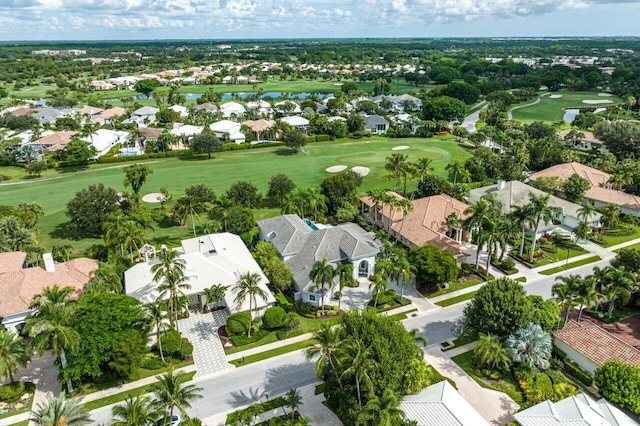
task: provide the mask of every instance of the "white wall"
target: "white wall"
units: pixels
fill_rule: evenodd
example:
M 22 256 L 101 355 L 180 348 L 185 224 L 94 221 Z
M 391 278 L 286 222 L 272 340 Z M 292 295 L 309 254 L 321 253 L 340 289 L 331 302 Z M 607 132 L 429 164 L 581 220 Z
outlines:
M 557 338 L 554 338 L 554 343 L 557 347 L 559 349 L 565 353 L 569 359 L 573 361 L 577 364 L 584 370 L 593 376 L 595 371 L 595 369 L 599 367 L 598 365 L 581 354 L 574 349 Z

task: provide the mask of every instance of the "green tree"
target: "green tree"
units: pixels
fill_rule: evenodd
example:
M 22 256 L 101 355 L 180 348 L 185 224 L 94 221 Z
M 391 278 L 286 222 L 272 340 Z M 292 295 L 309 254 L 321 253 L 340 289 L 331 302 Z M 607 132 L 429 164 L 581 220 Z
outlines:
M 608 401 L 621 407 L 626 408 L 636 414 L 640 414 L 640 367 L 624 363 L 619 360 L 611 360 L 605 362 L 601 367 L 595 370 L 594 382 L 602 396 Z
M 108 426 L 154 426 L 158 416 L 152 399 L 146 396 L 137 395 L 135 398 L 130 396 L 125 399 L 123 404 L 118 404 L 112 408 L 112 415 L 113 419 Z
M 366 405 L 362 410 L 358 417 L 364 420 L 371 420 L 371 425 L 376 426 L 390 426 L 402 424 L 402 420 L 405 416 L 404 412 L 399 407 L 399 399 L 390 389 L 384 389 L 380 397 L 375 396 L 368 401 Z
M 214 204 L 216 200 L 216 195 L 214 191 L 206 185 L 202 184 L 197 184 L 189 187 L 185 189 L 185 195 L 186 195 L 196 200 L 196 202 L 208 207 Z
M 36 242 L 32 231 L 22 225 L 16 217 L 12 216 L 8 216 L 0 219 L 0 252 L 19 251 L 25 250 Z
M 72 139 L 59 154 L 59 159 L 63 161 L 67 162 L 71 165 L 87 165 L 90 159 L 94 158 L 97 154 L 97 150 L 93 145 L 78 139 Z
M 475 359 L 482 364 L 494 369 L 501 371 L 507 371 L 511 364 L 511 359 L 508 354 L 507 350 L 496 335 L 480 333 L 478 341 L 473 350 L 473 354 Z
M 294 129 L 284 132 L 283 139 L 284 144 L 288 147 L 294 152 L 298 152 L 305 146 L 307 142 L 307 138 L 301 131 Z
M 159 82 L 155 79 L 146 79 L 136 82 L 134 88 L 135 91 L 141 93 L 149 99 L 150 96 L 158 86 Z
M 371 347 L 366 347 L 361 340 L 354 338 L 353 340 L 349 340 L 341 354 L 340 361 L 346 367 L 340 376 L 341 381 L 345 377 L 354 376 L 357 391 L 358 403 L 362 407 L 361 386 L 364 386 L 369 391 L 373 389 L 371 378 L 369 374 L 373 370 L 379 366 L 373 358 L 373 351 Z
M 135 194 L 139 194 L 140 189 L 145 182 L 148 176 L 149 175 L 153 174 L 153 170 L 148 166 L 144 164 L 134 164 L 124 168 L 125 178 L 122 184 L 126 187 L 130 186 Z
M 549 223 L 551 220 L 553 212 L 551 207 L 549 206 L 550 198 L 548 194 L 536 196 L 534 193 L 530 193 L 529 198 L 528 210 L 531 215 L 530 222 L 534 225 L 533 234 L 533 238 L 530 255 L 530 261 L 533 261 L 536 243 L 536 237 L 541 220 L 545 223 Z
M 262 200 L 262 196 L 258 191 L 257 187 L 248 181 L 239 181 L 234 183 L 233 183 L 226 193 L 226 197 L 230 200 L 237 206 L 249 208 L 259 208 Z
M 6 330 L 0 330 L 0 380 L 10 379 L 10 383 L 14 383 L 14 375 L 17 371 L 17 366 L 26 367 L 30 357 L 30 352 L 22 337 Z
M 640 248 L 626 248 L 620 250 L 616 256 L 611 262 L 611 266 L 616 268 L 623 266 L 627 272 L 640 273 Z
M 268 187 L 267 198 L 276 201 L 278 205 L 282 205 L 286 195 L 291 193 L 296 187 L 295 183 L 285 174 L 279 173 L 271 177 Z
M 568 322 L 570 311 L 576 304 L 575 298 L 578 287 L 581 285 L 582 280 L 582 276 L 571 274 L 573 275 L 555 277 L 559 283 L 553 284 L 551 292 L 557 303 L 565 314 L 564 325 Z
M 584 194 L 591 186 L 588 180 L 582 177 L 577 174 L 573 174 L 566 180 L 562 184 L 562 190 L 566 198 L 570 201 L 575 203 L 579 203 L 584 196 Z
M 313 333 L 313 337 L 317 342 L 315 345 L 307 347 L 304 351 L 305 356 L 308 361 L 318 357 L 315 364 L 315 369 L 318 379 L 323 379 L 326 373 L 336 371 L 337 359 L 344 341 L 343 327 L 334 327 L 327 322 L 323 322 L 318 330 Z
M 378 298 L 380 294 L 384 294 L 387 290 L 388 286 L 388 281 L 380 275 L 375 274 L 370 281 L 369 288 L 374 299 L 374 307 L 378 307 Z
M 549 359 L 551 358 L 552 344 L 551 335 L 544 331 L 538 324 L 529 323 L 528 325 L 517 330 L 507 338 L 505 343 L 510 357 L 515 362 L 532 369 L 537 370 L 546 370 L 549 366 Z
M 235 206 L 228 209 L 227 221 L 228 231 L 237 235 L 241 235 L 250 231 L 255 225 L 255 220 L 251 209 L 239 206 Z
M 212 152 L 218 152 L 222 150 L 224 143 L 212 133 L 208 132 L 203 132 L 203 133 L 195 135 L 189 140 L 189 145 L 192 150 L 197 153 L 207 153 L 210 160 Z
M 155 396 L 155 403 L 157 410 L 165 414 L 163 426 L 169 426 L 175 409 L 177 409 L 183 416 L 187 416 L 186 409 L 191 407 L 192 403 L 202 398 L 200 393 L 203 389 L 193 385 L 184 385 L 189 379 L 186 372 L 170 370 L 162 376 L 156 376 L 157 382 L 152 384 L 151 389 Z
M 224 298 L 226 291 L 226 287 L 221 284 L 215 284 L 210 287 L 205 289 L 203 293 L 205 299 L 205 303 L 211 308 L 220 303 Z
M 500 278 L 489 282 L 479 290 L 469 304 L 464 307 L 460 333 L 466 335 L 477 333 L 492 334 L 503 339 L 518 329 L 528 324 L 531 320 L 533 312 L 531 301 L 527 299 L 525 290 L 520 283 L 506 278 Z
M 424 289 L 431 288 L 450 281 L 457 277 L 459 268 L 452 254 L 448 250 L 440 249 L 431 243 L 426 245 L 412 249 L 409 255 L 409 262 L 415 269 L 416 285 L 420 288 Z
M 177 199 L 173 207 L 172 212 L 179 220 L 182 223 L 186 223 L 186 217 L 191 217 L 192 228 L 194 237 L 196 236 L 195 219 L 199 218 L 199 214 L 205 210 L 205 206 L 196 198 L 184 195 Z
M 35 410 L 31 411 L 30 416 L 30 420 L 39 426 L 79 426 L 91 424 L 93 422 L 88 411 L 82 407 L 79 400 L 75 398 L 65 400 L 64 395 L 56 397 L 49 393 L 46 400 L 39 403 Z
M 526 297 L 530 300 L 534 310 L 533 313 L 533 322 L 541 326 L 543 330 L 550 332 L 555 329 L 558 323 L 560 315 L 560 308 L 554 299 L 544 300 L 541 296 L 533 295 L 529 295 Z
M 345 204 L 351 204 L 355 201 L 356 191 L 358 184 L 356 177 L 352 174 L 342 172 L 344 173 L 337 173 L 323 180 L 320 185 L 322 193 L 326 198 L 326 205 L 329 215 L 332 216 Z
M 283 398 L 287 407 L 290 409 L 290 419 L 293 420 L 296 412 L 301 405 L 303 405 L 302 398 L 300 394 L 297 389 L 291 389 L 286 392 Z
M 103 224 L 108 216 L 119 210 L 119 205 L 120 197 L 115 189 L 106 187 L 101 183 L 96 185 L 92 185 L 78 192 L 67 204 L 67 215 L 71 220 L 68 226 L 78 232 L 98 235 L 102 232 Z
M 629 301 L 636 281 L 636 278 L 634 274 L 626 270 L 624 266 L 620 266 L 616 268 L 609 266 L 605 270 L 605 275 L 598 283 L 601 292 L 609 303 L 608 315 L 610 320 L 616 303 L 619 299 L 622 305 L 626 305 Z
M 257 298 L 260 298 L 266 302 L 268 295 L 260 286 L 261 276 L 255 272 L 252 273 L 248 272 L 240 276 L 232 290 L 235 294 L 235 298 L 234 301 L 240 310 L 247 298 L 249 300 L 250 324 L 247 334 L 247 338 L 251 336 L 251 331 L 253 320 L 253 310 L 258 308 Z
M 181 308 L 181 304 L 180 300 L 185 296 L 185 290 L 189 290 L 191 287 L 185 274 L 184 264 L 184 260 L 178 258 L 178 255 L 166 255 L 167 256 L 173 258 L 172 266 L 168 267 L 163 263 L 153 264 L 151 271 L 155 273 L 154 280 L 158 282 L 159 300 L 164 299 L 168 301 L 172 315 L 171 320 L 173 327 L 178 328 L 178 319 Z M 173 250 L 166 253 L 178 253 Z M 154 270 L 157 265 L 159 268 Z
M 438 121 L 442 120 L 447 121 L 456 121 L 463 122 L 467 107 L 465 103 L 458 99 L 447 96 L 440 96 L 433 98 L 428 98 L 423 101 L 422 110 L 422 118 L 426 120 L 431 120 Z
M 611 203 L 606 203 L 603 209 L 602 220 L 604 225 L 609 228 L 616 228 L 618 224 L 620 216 L 620 208 L 618 205 Z
M 309 278 L 314 282 L 316 286 L 320 288 L 320 291 L 322 315 L 324 316 L 325 295 L 325 287 L 327 284 L 332 285 L 336 273 L 334 268 L 326 257 L 322 259 L 314 262 L 309 273 Z
M 405 182 L 405 193 L 406 191 L 406 179 L 408 176 L 411 169 L 408 160 L 408 156 L 404 154 L 398 153 L 393 153 L 392 155 L 386 158 L 385 169 L 390 175 L 394 180 L 394 193 L 397 189 L 397 185 L 403 178 Z
M 111 359 L 108 364 L 119 376 L 131 379 L 139 373 L 144 358 L 148 351 L 146 344 L 148 338 L 136 330 L 131 329 L 123 333 L 113 345 Z
M 156 338 L 159 352 L 163 363 L 165 360 L 162 345 L 162 335 L 169 329 L 169 325 L 166 322 L 170 317 L 165 304 L 157 300 L 156 302 L 150 303 L 145 306 L 146 315 L 147 315 L 146 321 L 149 330 L 155 329 Z
M 338 294 L 338 303 L 339 301 L 338 310 L 340 313 L 341 309 L 341 301 L 343 290 L 346 286 L 351 286 L 357 281 L 353 277 L 353 265 L 350 261 L 346 260 L 339 263 L 338 264 L 335 272 L 338 277 L 338 283 L 339 287 Z

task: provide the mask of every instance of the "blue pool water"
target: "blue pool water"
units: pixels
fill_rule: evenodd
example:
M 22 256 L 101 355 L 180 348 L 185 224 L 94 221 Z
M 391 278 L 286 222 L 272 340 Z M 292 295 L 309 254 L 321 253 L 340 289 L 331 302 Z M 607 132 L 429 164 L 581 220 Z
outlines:
M 314 223 L 307 219 L 304 219 L 304 221 L 310 229 L 314 230 L 312 231 L 317 231 L 318 229 L 318 228 Z

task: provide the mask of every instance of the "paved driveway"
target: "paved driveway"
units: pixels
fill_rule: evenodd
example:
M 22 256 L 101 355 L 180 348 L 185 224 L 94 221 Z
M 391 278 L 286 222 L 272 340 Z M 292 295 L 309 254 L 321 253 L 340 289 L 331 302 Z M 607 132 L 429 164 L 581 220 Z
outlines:
M 225 324 L 228 314 L 226 310 L 220 310 L 205 314 L 199 313 L 191 314 L 191 317 L 179 321 L 179 329 L 185 338 L 189 339 L 194 348 L 193 355 L 197 370 L 196 378 L 199 378 L 222 371 L 234 368 L 234 366 L 228 363 L 221 343 L 217 333 L 218 328 Z

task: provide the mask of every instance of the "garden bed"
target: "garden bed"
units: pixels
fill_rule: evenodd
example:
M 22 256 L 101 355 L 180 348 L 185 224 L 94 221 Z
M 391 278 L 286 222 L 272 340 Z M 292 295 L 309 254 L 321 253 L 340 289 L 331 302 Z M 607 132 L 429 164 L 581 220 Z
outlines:
M 640 227 L 632 225 L 623 225 L 613 229 L 605 229 L 600 239 L 592 239 L 592 241 L 604 247 L 608 247 L 636 239 L 640 238 Z
M 485 281 L 483 277 L 477 274 L 473 273 L 460 279 L 456 282 L 450 283 L 444 288 L 439 288 L 435 291 L 431 292 L 427 292 L 423 290 L 419 292 L 424 296 L 428 298 L 432 298 L 447 294 L 453 292 L 477 285 Z
M 21 395 L 6 402 L 0 401 L 0 419 L 15 416 L 30 411 L 32 407 L 36 386 L 30 382 L 24 382 L 24 393 Z

